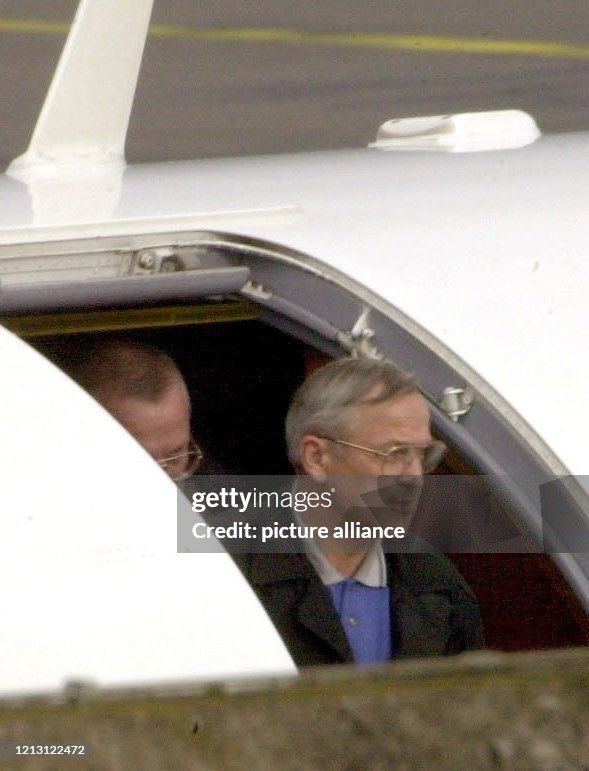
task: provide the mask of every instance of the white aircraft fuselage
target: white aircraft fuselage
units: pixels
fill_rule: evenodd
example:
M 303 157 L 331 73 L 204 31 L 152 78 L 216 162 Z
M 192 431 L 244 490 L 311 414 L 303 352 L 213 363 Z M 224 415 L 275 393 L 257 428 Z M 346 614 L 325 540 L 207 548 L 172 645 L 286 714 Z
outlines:
M 589 419 L 583 406 L 589 367 L 583 336 L 589 325 L 587 242 L 589 131 L 539 138 L 514 114 L 434 120 L 398 141 L 357 150 L 126 166 L 122 150 L 151 5 L 140 0 L 109 0 L 98 4 L 83 0 L 27 153 L 0 177 L 0 314 L 7 325 L 16 316 L 190 300 L 231 294 L 257 304 L 271 322 L 331 354 L 382 355 L 417 373 L 432 406 L 435 428 L 482 472 L 496 475 L 500 489 L 528 527 L 543 534 L 541 485 L 562 478 L 568 514 L 561 533 L 557 517 L 550 523 L 551 550 L 584 606 L 589 608 L 589 566 L 583 543 L 572 540 L 589 532 L 589 493 L 584 442 L 589 433 Z M 43 565 L 23 587 L 28 603 L 48 603 L 60 592 L 68 597 L 62 614 L 83 606 L 85 590 L 98 607 L 101 585 L 107 588 L 100 635 L 91 634 L 90 610 L 45 641 L 53 666 L 32 671 L 27 653 L 0 692 L 58 687 L 59 675 L 96 677 L 105 683 L 140 682 L 144 671 L 156 679 L 227 676 L 246 672 L 293 671 L 288 656 L 250 590 L 225 555 L 206 555 L 217 566 L 204 569 L 193 556 L 171 554 L 176 501 L 174 487 L 114 421 L 62 374 L 10 333 L 0 327 L 4 430 L 0 442 L 4 468 L 12 482 L 0 492 L 3 510 L 13 515 L 3 526 L 4 569 L 20 577 L 25 552 L 30 566 Z M 205 633 L 192 639 L 200 663 L 194 667 L 181 644 L 157 665 L 152 653 L 143 659 L 133 643 L 134 667 L 126 668 L 115 655 L 136 634 L 148 637 L 166 602 L 133 610 L 123 633 L 120 620 L 141 590 L 132 543 L 140 531 L 157 578 L 150 590 L 175 592 L 186 581 L 205 630 L 217 630 L 200 649 Z M 100 541 L 103 553 L 130 549 L 127 570 L 96 560 L 95 549 L 76 549 L 84 537 L 79 518 L 89 521 L 88 537 Z M 22 651 L 37 629 L 15 602 L 11 605 Z M 69 484 L 99 469 L 102 490 Z M 186 598 L 176 597 L 169 614 L 171 630 L 186 608 Z M 241 659 L 232 669 L 235 639 L 247 627 Z M 99 648 L 112 651 L 111 665 L 93 666 Z M 243 613 L 218 611 L 238 595 Z M 521 123 L 524 139 L 516 134 L 509 147 L 509 132 Z M 142 490 L 140 501 L 125 498 L 131 489 Z M 215 595 L 198 599 L 203 582 Z M 25 531 L 40 523 L 30 541 Z M 164 635 L 155 646 L 171 642 Z

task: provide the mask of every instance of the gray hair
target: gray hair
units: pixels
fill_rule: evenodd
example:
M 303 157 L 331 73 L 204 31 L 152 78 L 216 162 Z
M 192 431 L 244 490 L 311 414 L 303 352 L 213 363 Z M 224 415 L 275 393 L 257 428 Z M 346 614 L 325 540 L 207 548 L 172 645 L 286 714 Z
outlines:
M 171 386 L 178 382 L 184 384 L 184 379 L 173 359 L 160 349 L 128 340 L 109 340 L 95 343 L 85 351 L 81 359 L 69 363 L 65 368 L 71 376 L 75 380 L 101 403 L 105 403 L 112 397 L 132 398 L 156 403 L 163 397 Z
M 289 458 L 294 467 L 300 466 L 300 442 L 305 435 L 312 434 L 334 438 L 340 436 L 350 424 L 353 408 L 360 403 L 378 403 L 420 391 L 419 385 L 414 375 L 400 370 L 389 362 L 371 359 L 357 359 L 345 358 L 331 362 L 317 370 L 305 380 L 295 393 L 286 418 L 285 431 Z M 365 398 L 378 384 L 383 387 L 376 396 Z

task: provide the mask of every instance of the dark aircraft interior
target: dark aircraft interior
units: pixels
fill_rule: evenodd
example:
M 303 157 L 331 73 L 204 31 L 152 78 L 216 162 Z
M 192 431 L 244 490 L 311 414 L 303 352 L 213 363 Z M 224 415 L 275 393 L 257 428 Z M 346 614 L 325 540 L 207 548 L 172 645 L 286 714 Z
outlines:
M 305 375 L 330 358 L 325 352 L 290 333 L 262 321 L 256 304 L 237 298 L 226 297 L 189 304 L 168 305 L 155 303 L 148 307 L 117 308 L 38 315 L 15 314 L 2 321 L 56 363 L 65 367 L 94 339 L 106 335 L 119 335 L 157 346 L 167 351 L 177 362 L 187 382 L 193 403 L 194 431 L 206 452 L 202 473 L 291 474 L 283 439 L 283 422 L 290 397 Z M 543 553 L 495 554 L 462 552 L 449 554 L 470 584 L 481 606 L 489 648 L 509 651 L 587 645 L 589 641 L 589 622 L 575 595 L 551 558 Z M 437 475 L 476 475 L 476 470 L 457 448 L 453 445 Z M 489 492 L 496 505 L 505 507 L 500 494 Z M 438 431 L 442 438 L 451 446 L 451 438 Z

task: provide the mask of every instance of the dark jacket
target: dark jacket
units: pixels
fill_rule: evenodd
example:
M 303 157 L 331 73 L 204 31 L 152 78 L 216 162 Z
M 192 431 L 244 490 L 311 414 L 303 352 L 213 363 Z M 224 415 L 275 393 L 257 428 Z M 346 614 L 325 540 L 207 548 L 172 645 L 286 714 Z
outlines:
M 429 554 L 385 554 L 389 583 L 391 589 L 393 658 L 442 655 L 483 647 L 483 630 L 478 605 L 470 589 L 449 560 L 442 556 Z M 259 598 L 280 634 L 296 664 L 301 666 L 354 661 L 352 652 L 328 591 L 305 555 L 297 553 L 234 554 L 235 560 Z

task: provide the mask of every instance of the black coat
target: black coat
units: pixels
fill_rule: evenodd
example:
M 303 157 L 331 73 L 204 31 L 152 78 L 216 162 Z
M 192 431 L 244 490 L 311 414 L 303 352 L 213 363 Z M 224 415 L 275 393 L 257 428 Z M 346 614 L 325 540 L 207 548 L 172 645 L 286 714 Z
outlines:
M 389 584 L 391 588 L 393 658 L 451 654 L 483 647 L 483 630 L 478 605 L 469 587 L 447 558 L 431 554 L 385 554 Z M 278 630 L 296 664 L 302 666 L 353 661 L 353 654 L 328 590 L 305 555 L 298 553 L 261 553 L 233 556 Z

